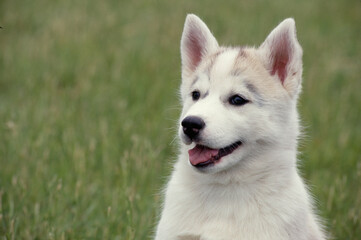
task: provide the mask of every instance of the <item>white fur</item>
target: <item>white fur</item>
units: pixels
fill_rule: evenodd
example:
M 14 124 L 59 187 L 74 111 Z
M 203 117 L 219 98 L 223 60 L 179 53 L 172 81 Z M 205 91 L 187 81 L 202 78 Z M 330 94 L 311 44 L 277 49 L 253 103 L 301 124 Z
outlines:
M 166 190 L 164 207 L 155 238 L 157 240 L 238 240 L 287 240 L 318 240 L 326 239 L 312 207 L 312 199 L 297 171 L 297 140 L 299 133 L 299 122 L 296 107 L 297 97 L 301 87 L 302 65 L 302 50 L 296 38 L 294 19 L 287 19 L 275 28 L 259 48 L 221 48 L 204 23 L 196 15 L 188 15 L 186 21 L 181 43 L 182 63 L 182 79 L 181 92 L 183 107 L 180 122 L 187 116 L 196 116 L 202 118 L 206 124 L 196 144 L 186 137 L 180 125 L 179 131 L 181 142 L 179 157 Z M 216 149 L 222 148 L 239 140 L 243 141 L 242 145 L 232 153 L 223 157 L 219 163 L 202 170 L 197 169 L 189 163 L 188 150 L 199 144 Z M 228 99 L 233 94 L 240 95 L 251 101 L 243 106 L 230 105 Z M 288 59 L 284 76 L 277 72 L 274 63 L 281 58 Z M 190 93 L 197 89 L 201 94 L 201 99 L 193 101 Z M 289 54 L 284 58 L 284 53 Z

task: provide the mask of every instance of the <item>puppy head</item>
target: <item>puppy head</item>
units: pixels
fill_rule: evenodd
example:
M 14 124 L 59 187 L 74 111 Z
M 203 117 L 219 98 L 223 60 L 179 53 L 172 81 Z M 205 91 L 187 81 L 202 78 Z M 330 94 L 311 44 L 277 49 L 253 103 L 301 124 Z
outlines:
M 199 171 L 210 173 L 223 171 L 231 168 L 243 161 L 249 156 L 268 149 L 276 144 L 281 147 L 288 148 L 295 146 L 298 133 L 298 121 L 296 109 L 296 101 L 301 88 L 302 68 L 302 50 L 296 38 L 294 19 L 286 19 L 275 28 L 258 48 L 240 47 L 236 48 L 220 47 L 212 34 L 203 21 L 194 15 L 187 15 L 181 42 L 182 74 L 181 94 L 183 106 L 179 128 L 179 134 L 183 144 L 187 145 L 190 164 Z

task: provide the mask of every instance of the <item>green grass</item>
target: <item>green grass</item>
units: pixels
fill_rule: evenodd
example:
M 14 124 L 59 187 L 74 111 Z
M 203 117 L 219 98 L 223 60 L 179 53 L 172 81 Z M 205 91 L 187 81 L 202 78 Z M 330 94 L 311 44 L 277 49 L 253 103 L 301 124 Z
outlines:
M 177 94 L 180 77 L 179 43 L 186 13 L 194 12 L 204 19 L 220 42 L 229 45 L 260 44 L 272 28 L 284 18 L 292 16 L 296 19 L 299 40 L 304 49 L 304 90 L 300 100 L 300 111 L 307 134 L 300 146 L 301 169 L 317 200 L 321 215 L 334 239 L 358 239 L 361 235 L 361 60 L 361 3 L 357 1 L 252 1 L 181 1 L 151 0 L 124 1 L 64 0 L 60 1 L 30 0 L 1 0 L 0 5 L 0 115 L 0 239 L 149 239 L 156 223 L 161 201 L 160 191 L 168 176 L 177 151 L 175 124 L 180 110 Z

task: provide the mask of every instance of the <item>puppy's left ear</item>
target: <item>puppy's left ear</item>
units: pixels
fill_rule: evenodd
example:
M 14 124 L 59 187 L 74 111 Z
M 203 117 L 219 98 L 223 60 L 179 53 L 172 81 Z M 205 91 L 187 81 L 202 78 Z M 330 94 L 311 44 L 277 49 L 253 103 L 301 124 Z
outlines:
M 287 90 L 291 97 L 297 96 L 301 88 L 302 70 L 302 49 L 296 38 L 296 33 L 295 22 L 292 18 L 288 18 L 279 24 L 269 35 L 259 48 L 264 64 L 266 68 L 272 76 L 276 76 L 286 90 Z

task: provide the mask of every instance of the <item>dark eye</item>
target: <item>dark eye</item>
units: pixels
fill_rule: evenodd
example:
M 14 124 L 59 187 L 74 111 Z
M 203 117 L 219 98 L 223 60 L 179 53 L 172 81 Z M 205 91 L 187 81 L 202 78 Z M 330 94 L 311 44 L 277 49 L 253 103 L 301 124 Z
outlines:
M 229 98 L 229 102 L 231 105 L 240 106 L 245 104 L 249 102 L 248 100 L 238 95 L 235 95 Z
M 195 101 L 199 99 L 200 97 L 200 92 L 198 91 L 193 91 L 192 94 L 192 99 Z

